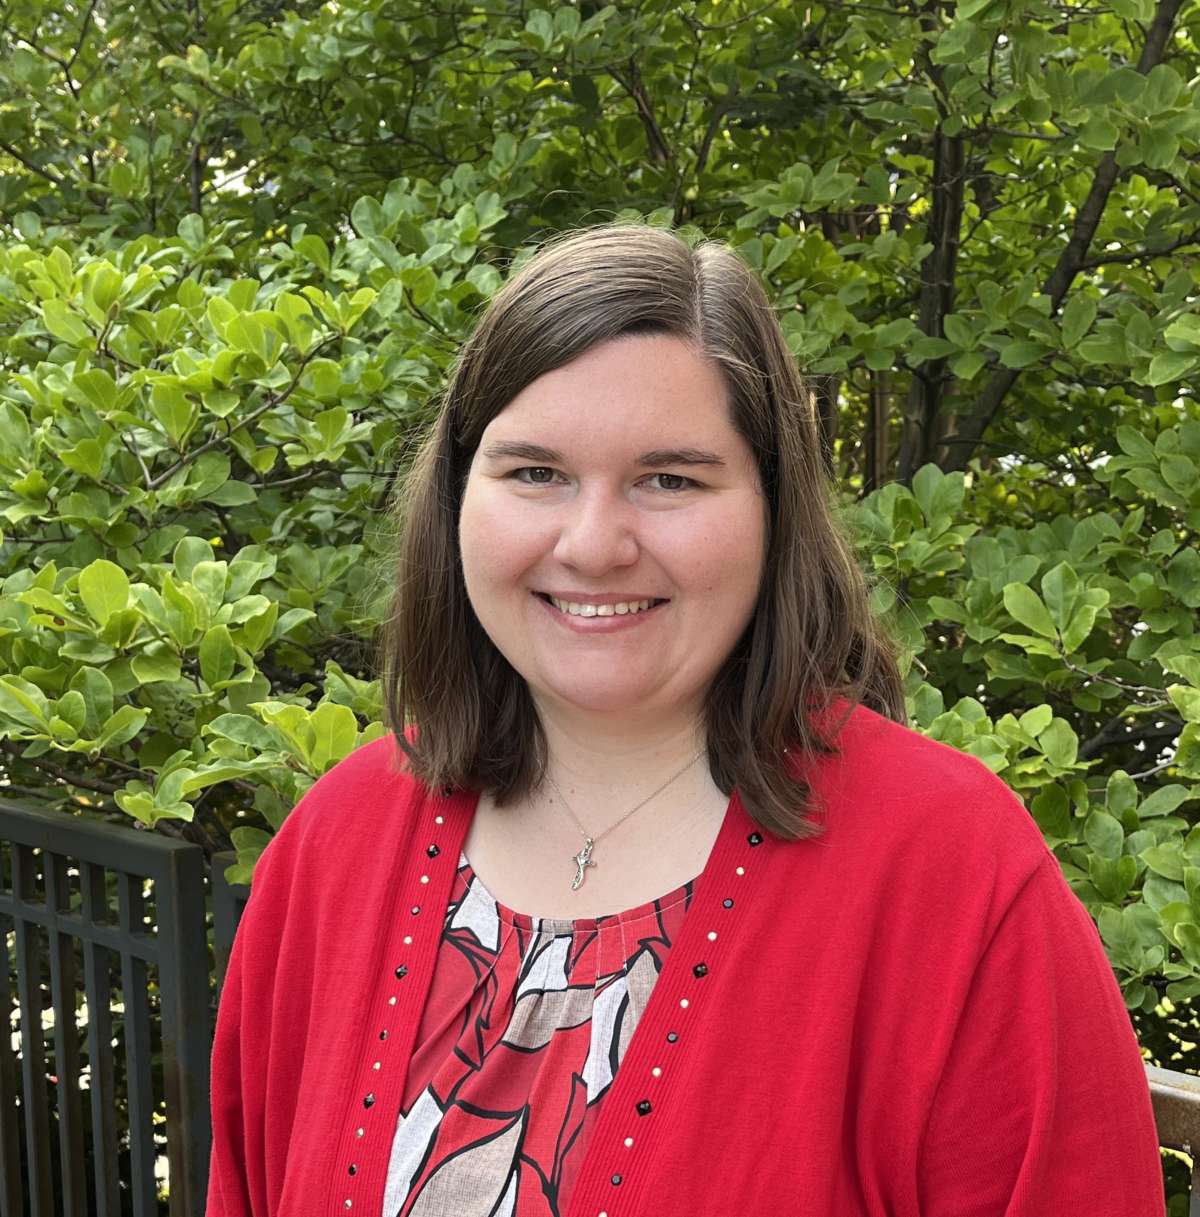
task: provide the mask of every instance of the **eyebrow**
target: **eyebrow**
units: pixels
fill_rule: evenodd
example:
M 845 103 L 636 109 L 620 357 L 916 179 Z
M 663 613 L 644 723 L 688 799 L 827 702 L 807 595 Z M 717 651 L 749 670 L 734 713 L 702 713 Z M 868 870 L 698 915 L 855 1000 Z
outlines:
M 644 467 L 654 468 L 703 465 L 723 467 L 726 463 L 722 457 L 710 451 L 693 447 L 655 449 L 647 452 L 637 458 L 637 464 Z M 497 441 L 484 447 L 484 456 L 491 459 L 517 458 L 547 464 L 563 464 L 563 456 L 557 451 L 525 441 Z

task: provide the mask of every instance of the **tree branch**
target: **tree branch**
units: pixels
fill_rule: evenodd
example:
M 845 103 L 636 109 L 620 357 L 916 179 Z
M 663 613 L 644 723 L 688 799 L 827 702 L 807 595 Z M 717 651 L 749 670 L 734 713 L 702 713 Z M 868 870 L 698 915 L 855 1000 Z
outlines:
M 1115 149 L 1105 153 L 1097 164 L 1087 197 L 1077 213 L 1070 238 L 1041 292 L 1051 299 L 1051 317 L 1057 313 L 1074 279 L 1086 265 L 1087 255 L 1118 173 Z M 1019 374 L 1017 369 L 997 368 L 984 386 L 973 409 L 961 419 L 954 434 L 941 440 L 947 451 L 940 464 L 947 472 L 964 470 Z M 1161 61 L 1183 0 L 1160 0 L 1135 69 L 1144 76 Z

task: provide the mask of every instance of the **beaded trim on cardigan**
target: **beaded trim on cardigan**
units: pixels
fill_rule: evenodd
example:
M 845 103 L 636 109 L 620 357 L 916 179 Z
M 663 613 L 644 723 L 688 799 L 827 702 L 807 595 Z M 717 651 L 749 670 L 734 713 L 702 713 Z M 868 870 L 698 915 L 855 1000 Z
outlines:
M 687 920 L 708 921 L 703 940 L 710 944 L 718 941 L 720 919 L 736 907 L 735 898 L 725 884 L 747 876 L 751 850 L 764 843 L 764 835 L 756 828 L 745 835 L 739 848 L 729 838 L 739 820 L 743 827 L 750 822 L 735 793 L 730 800 L 722 826 L 703 872 L 697 879 L 692 907 L 688 911 Z M 379 1046 L 361 1084 L 358 1099 L 349 1110 L 360 1110 L 351 1135 L 343 1134 L 341 1154 L 343 1186 L 335 1189 L 333 1207 L 344 1211 L 356 1208 L 356 1183 L 361 1182 L 359 1160 L 370 1130 L 374 1136 L 392 1135 L 394 1128 L 379 1128 L 381 1116 L 371 1111 L 377 1103 L 374 1080 L 384 1073 L 388 1048 Z M 669 1001 L 675 1001 L 676 1013 L 664 1038 L 668 1045 L 678 1044 L 689 1020 L 687 1012 L 704 997 L 700 984 L 719 960 L 719 949 L 698 958 L 675 965 L 675 951 L 669 957 L 638 1027 L 653 1028 L 646 1015 Z M 379 1045 L 389 1045 L 391 1027 L 381 1024 L 392 1017 L 402 995 L 411 1020 L 419 1020 L 420 1011 L 412 981 L 420 980 L 419 992 L 426 995 L 432 975 L 412 974 L 416 955 L 432 973 L 441 931 L 434 918 L 425 918 L 432 930 L 420 929 L 420 950 L 390 966 L 389 982 L 407 982 L 407 990 L 390 991 L 373 1034 Z M 597 1191 L 595 1185 L 589 1186 L 590 1178 L 602 1170 L 612 1194 L 603 1209 L 592 1208 L 593 1217 L 619 1217 L 620 1213 L 635 1213 L 636 1193 L 618 1191 L 636 1169 L 636 1158 L 627 1152 L 636 1146 L 630 1123 L 612 1137 L 606 1164 L 582 1172 L 576 1184 L 576 1197 Z M 447 826 L 445 814 L 437 813 L 426 831 L 432 838 L 424 851 L 428 861 L 419 877 L 417 891 L 446 903 L 455 867 L 446 863 L 456 856 L 451 836 L 464 838 L 471 814 L 465 815 L 461 824 Z M 654 1092 L 669 1082 L 668 1070 L 673 1051 L 665 1057 L 652 1056 L 646 1068 L 647 1082 L 630 1113 L 636 1125 L 654 1113 Z M 661 984 L 664 976 L 677 973 L 687 966 L 686 981 L 673 987 L 684 992 L 677 999 Z M 473 814 L 475 797 L 458 795 L 442 807 L 469 805 Z M 604 1144 L 599 1136 L 589 1150 L 588 1159 L 604 1154 Z M 634 1045 L 646 1040 L 636 1033 L 621 1069 L 627 1070 Z M 416 902 L 410 906 L 408 916 L 415 919 L 421 915 L 422 905 Z M 406 933 L 401 941 L 406 948 L 414 946 L 414 934 Z M 573 1199 L 568 1210 L 576 1213 L 584 1201 Z M 395 1112 L 383 1112 L 388 1119 L 395 1120 Z M 625 1152 L 620 1155 L 613 1152 L 618 1145 Z M 625 1195 L 625 1202 L 618 1207 L 618 1198 Z M 601 1129 L 609 1112 L 603 1111 Z M 372 1112 L 363 1118 L 361 1111 Z M 714 899 L 720 895 L 719 907 Z

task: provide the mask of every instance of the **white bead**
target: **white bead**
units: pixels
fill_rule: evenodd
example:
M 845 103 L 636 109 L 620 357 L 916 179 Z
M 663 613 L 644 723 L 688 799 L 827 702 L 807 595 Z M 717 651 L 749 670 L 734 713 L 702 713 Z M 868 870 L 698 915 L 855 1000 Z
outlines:
M 715 941 L 717 938 L 717 933 L 714 931 L 710 931 L 707 936 L 709 941 Z
M 381 1062 L 377 1061 L 372 1065 L 373 1070 L 379 1070 L 381 1067 Z
M 352 1206 L 352 1202 L 350 1198 L 346 1198 L 344 1201 L 344 1207 L 349 1210 Z
M 633 1137 L 627 1137 L 624 1141 L 625 1148 L 632 1147 L 633 1143 Z
M 360 1126 L 356 1131 L 356 1136 L 361 1138 L 364 1134 L 365 1130 Z
M 439 814 L 435 819 L 435 823 L 440 825 L 444 823 L 444 818 Z
M 684 998 L 685 999 L 681 999 L 680 1004 L 681 1008 L 687 1008 L 689 1004 L 688 999 Z
M 397 1002 L 397 997 L 393 996 L 389 998 L 388 1004 L 394 1006 Z
M 745 874 L 744 867 L 738 866 L 736 869 L 736 873 L 740 876 Z
M 403 940 L 406 945 L 411 945 L 412 941 L 413 941 L 412 936 L 405 936 Z
M 652 1070 L 652 1075 L 657 1078 L 661 1076 L 662 1072 L 661 1067 L 654 1067 Z
M 424 884 L 428 883 L 429 879 L 428 875 L 422 875 L 420 881 Z

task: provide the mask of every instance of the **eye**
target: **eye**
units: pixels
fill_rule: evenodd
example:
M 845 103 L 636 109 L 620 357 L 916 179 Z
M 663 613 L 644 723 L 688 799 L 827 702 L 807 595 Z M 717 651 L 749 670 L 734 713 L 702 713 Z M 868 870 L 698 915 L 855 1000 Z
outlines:
M 698 485 L 694 480 L 683 476 L 671 473 L 652 474 L 652 478 L 662 479 L 663 483 L 659 488 L 664 491 L 674 493 L 692 488 Z
M 556 471 L 549 467 L 523 467 L 512 471 L 509 476 L 526 484 L 543 485 L 549 484 L 553 481 Z

